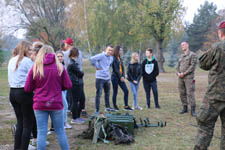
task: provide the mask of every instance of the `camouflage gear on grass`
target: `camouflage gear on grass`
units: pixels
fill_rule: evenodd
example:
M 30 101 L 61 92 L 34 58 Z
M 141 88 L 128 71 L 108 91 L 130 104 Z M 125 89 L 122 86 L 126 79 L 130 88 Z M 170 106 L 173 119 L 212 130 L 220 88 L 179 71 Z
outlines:
M 198 123 L 199 127 L 195 142 L 195 150 L 207 150 L 210 144 L 213 135 L 215 124 L 217 120 L 218 116 L 220 116 L 222 126 L 220 127 L 222 128 L 221 133 L 221 139 L 220 150 L 225 150 L 225 41 L 221 41 L 213 45 L 212 48 L 202 55 L 199 59 L 200 63 L 200 67 L 205 70 L 210 70 L 208 77 L 208 88 L 206 93 L 204 99 L 203 103 L 197 115 L 196 119 Z
M 224 40 L 213 45 L 212 48 L 205 53 L 199 58 L 200 68 L 204 69 L 205 70 L 210 70 L 208 77 L 208 88 L 206 93 L 204 99 L 211 100 L 225 101 L 225 40 Z
M 194 96 L 195 89 L 195 85 L 194 74 L 197 62 L 197 58 L 195 53 L 190 51 L 189 51 L 187 55 L 182 54 L 180 58 L 176 69 L 177 71 L 177 73 L 184 73 L 184 78 L 179 78 L 178 81 L 178 87 L 180 95 L 180 100 L 181 98 L 182 105 L 186 105 L 190 104 L 191 106 L 195 106 L 195 94 Z

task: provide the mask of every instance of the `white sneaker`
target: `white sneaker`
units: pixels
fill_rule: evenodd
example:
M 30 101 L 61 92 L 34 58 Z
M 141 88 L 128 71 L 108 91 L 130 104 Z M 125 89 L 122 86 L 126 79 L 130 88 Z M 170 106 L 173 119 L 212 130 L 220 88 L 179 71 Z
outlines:
M 50 142 L 48 141 L 46 141 L 46 146 L 50 144 Z
M 36 147 L 31 145 L 29 145 L 28 150 L 36 150 Z
M 52 133 L 53 132 L 49 131 L 48 130 L 47 135 L 51 135 Z
M 138 106 L 136 106 L 136 109 L 140 110 L 144 109 L 142 107 Z
M 67 129 L 71 129 L 72 127 L 67 121 L 64 125 L 64 128 Z

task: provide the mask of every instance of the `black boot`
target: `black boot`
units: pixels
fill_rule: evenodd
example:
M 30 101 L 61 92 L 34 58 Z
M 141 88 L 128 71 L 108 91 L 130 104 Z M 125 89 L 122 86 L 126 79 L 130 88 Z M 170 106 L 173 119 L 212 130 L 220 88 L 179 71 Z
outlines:
M 195 106 L 191 106 L 191 115 L 194 117 L 196 117 L 195 108 Z
M 183 114 L 188 112 L 188 107 L 189 106 L 185 105 L 183 106 L 183 110 L 180 111 L 179 114 Z

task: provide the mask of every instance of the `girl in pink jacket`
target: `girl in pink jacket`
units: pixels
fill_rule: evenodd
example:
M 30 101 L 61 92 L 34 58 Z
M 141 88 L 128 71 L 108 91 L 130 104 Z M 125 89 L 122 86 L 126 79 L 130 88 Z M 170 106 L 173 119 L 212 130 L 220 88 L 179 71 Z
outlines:
M 71 88 L 72 84 L 68 75 L 65 69 L 62 65 L 58 60 L 56 56 L 52 47 L 48 46 L 43 46 L 40 50 L 36 58 L 33 66 L 28 75 L 24 89 L 28 92 L 34 92 L 33 103 L 33 107 L 37 123 L 38 134 L 37 147 L 38 150 L 46 150 L 46 140 L 48 125 L 48 116 L 50 115 L 51 119 L 53 123 L 58 140 L 59 144 L 63 150 L 69 150 L 68 141 L 65 132 L 64 127 L 63 114 L 62 91 L 63 90 Z

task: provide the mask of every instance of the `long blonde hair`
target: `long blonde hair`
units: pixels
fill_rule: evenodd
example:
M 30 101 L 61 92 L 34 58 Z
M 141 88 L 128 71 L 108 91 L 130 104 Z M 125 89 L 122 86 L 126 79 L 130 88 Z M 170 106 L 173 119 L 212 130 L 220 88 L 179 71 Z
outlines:
M 21 60 L 25 57 L 24 56 L 30 57 L 28 55 L 29 51 L 31 48 L 32 44 L 30 42 L 23 40 L 21 41 L 20 41 L 14 49 L 12 53 L 12 57 L 14 57 L 18 55 L 18 59 L 16 63 L 16 66 L 15 71 L 16 71 L 19 65 L 20 61 L 23 61 Z
M 54 54 L 57 68 L 60 76 L 61 76 L 61 75 L 63 71 L 63 67 L 62 65 L 58 60 L 54 51 L 52 47 L 47 45 L 44 45 L 39 51 L 35 60 L 33 68 L 33 78 L 34 80 L 36 76 L 39 75 L 41 79 L 43 76 L 44 78 L 44 68 L 43 70 L 44 64 L 43 64 L 44 62 L 44 58 L 47 53 L 51 53 Z
M 133 52 L 135 53 L 132 53 L 131 58 L 130 64 L 131 63 L 132 64 L 140 62 L 138 61 L 140 60 L 136 61 L 138 60 L 135 60 L 135 56 L 139 54 L 137 52 Z

